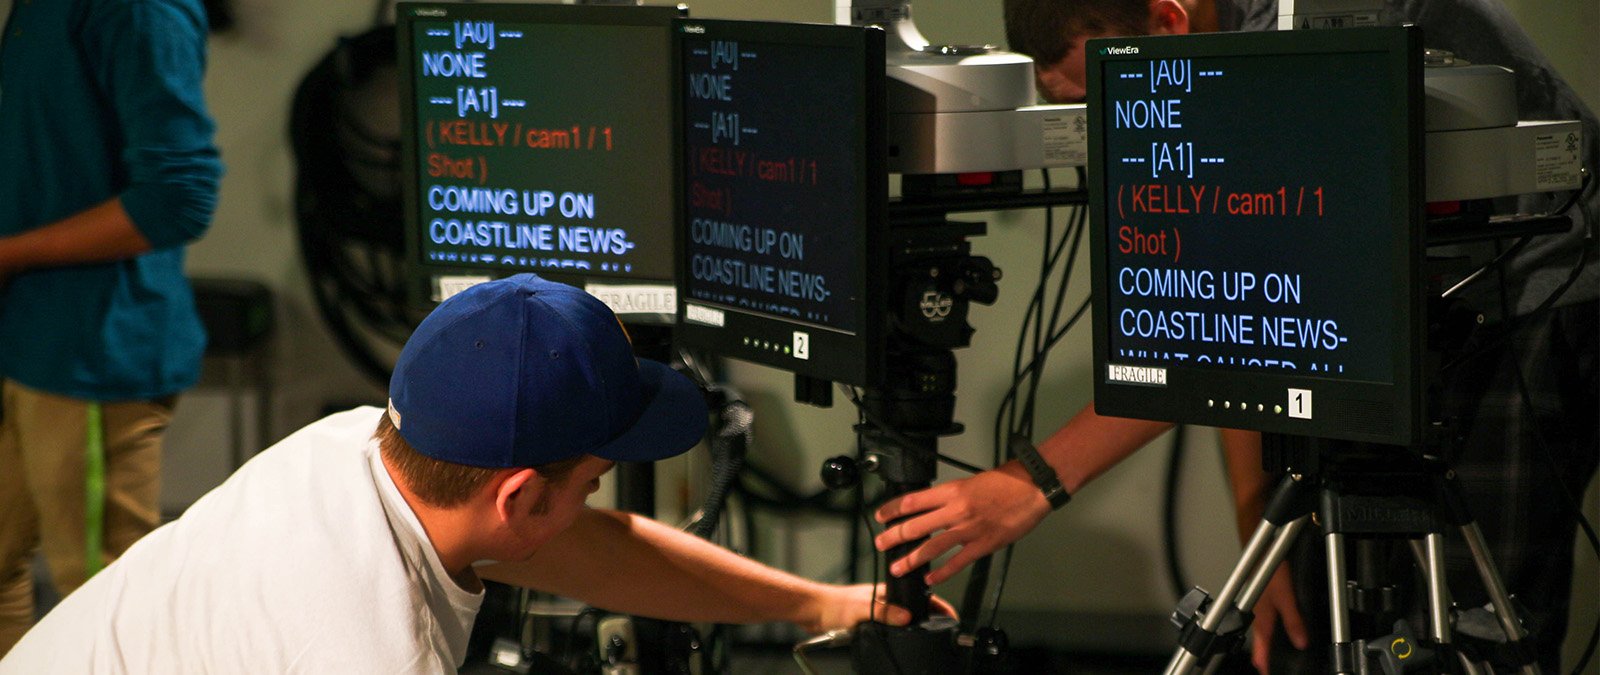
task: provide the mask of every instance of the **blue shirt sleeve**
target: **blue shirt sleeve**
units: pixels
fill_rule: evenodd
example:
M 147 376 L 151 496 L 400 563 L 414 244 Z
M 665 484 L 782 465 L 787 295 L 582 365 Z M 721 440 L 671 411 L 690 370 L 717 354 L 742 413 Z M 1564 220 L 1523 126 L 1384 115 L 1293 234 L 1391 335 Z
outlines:
M 106 95 L 123 136 L 123 159 L 127 186 L 119 198 L 137 228 L 156 249 L 178 246 L 200 237 L 212 221 L 222 169 L 213 140 L 214 124 L 205 107 L 202 86 L 205 61 L 205 17 L 197 2 L 176 3 L 166 0 L 125 0 L 98 3 L 82 26 L 86 57 L 100 90 Z

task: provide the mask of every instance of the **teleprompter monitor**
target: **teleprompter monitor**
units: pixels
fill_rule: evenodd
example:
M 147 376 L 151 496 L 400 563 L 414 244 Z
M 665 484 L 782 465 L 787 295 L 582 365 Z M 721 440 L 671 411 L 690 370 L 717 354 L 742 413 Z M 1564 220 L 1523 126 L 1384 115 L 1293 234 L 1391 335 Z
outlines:
M 765 22 L 680 20 L 674 36 L 678 54 L 683 157 L 679 277 L 682 312 L 677 337 L 681 344 L 826 380 L 869 386 L 880 378 L 883 346 L 885 240 L 887 191 L 884 35 L 876 28 Z
M 471 283 L 526 272 L 585 288 L 630 322 L 670 323 L 676 315 L 673 257 L 675 143 L 672 99 L 671 24 L 684 13 L 681 7 L 468 3 L 400 3 L 397 13 L 402 121 L 403 194 L 410 298 L 417 304 L 433 303 Z
M 1091 229 L 1096 411 L 1100 414 L 1398 445 L 1417 444 L 1422 423 L 1421 355 L 1424 306 L 1422 283 L 1421 39 L 1414 27 L 1104 39 L 1087 43 Z

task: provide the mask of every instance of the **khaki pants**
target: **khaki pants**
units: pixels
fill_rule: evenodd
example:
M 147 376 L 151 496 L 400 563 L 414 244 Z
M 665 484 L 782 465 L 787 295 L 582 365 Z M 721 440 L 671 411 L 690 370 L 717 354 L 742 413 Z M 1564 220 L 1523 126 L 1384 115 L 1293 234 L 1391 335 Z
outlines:
M 0 382 L 0 525 L 0 656 L 4 655 L 32 625 L 34 609 L 32 563 L 36 550 L 42 551 L 56 588 L 64 596 L 86 581 L 91 572 L 88 559 L 88 446 L 91 402 L 43 393 L 6 380 Z M 159 471 L 162 437 L 171 419 L 174 397 L 154 401 L 132 401 L 100 404 L 103 433 L 104 498 L 100 566 L 109 562 L 158 524 Z

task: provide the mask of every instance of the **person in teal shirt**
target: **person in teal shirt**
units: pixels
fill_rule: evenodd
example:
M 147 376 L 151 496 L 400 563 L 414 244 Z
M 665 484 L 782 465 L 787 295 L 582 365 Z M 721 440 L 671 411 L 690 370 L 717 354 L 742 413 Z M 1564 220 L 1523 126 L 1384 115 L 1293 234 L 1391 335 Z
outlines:
M 196 382 L 206 340 L 183 269 L 185 245 L 202 235 L 212 219 L 222 169 L 202 93 L 207 18 L 199 0 L 13 0 L 0 43 L 0 655 L 8 651 L 34 618 L 31 560 L 41 550 L 57 589 L 65 595 L 157 524 L 160 444 L 177 394 Z

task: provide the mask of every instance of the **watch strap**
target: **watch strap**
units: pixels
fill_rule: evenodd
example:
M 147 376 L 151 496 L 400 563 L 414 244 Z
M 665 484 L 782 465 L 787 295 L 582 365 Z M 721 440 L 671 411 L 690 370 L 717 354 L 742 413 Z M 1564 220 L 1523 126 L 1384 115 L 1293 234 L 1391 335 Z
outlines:
M 1042 457 L 1034 446 L 1024 436 L 1016 435 L 1011 438 L 1009 446 L 1012 455 L 1017 457 L 1033 482 L 1044 495 L 1054 511 L 1070 502 L 1071 496 L 1062 485 L 1055 471 Z

